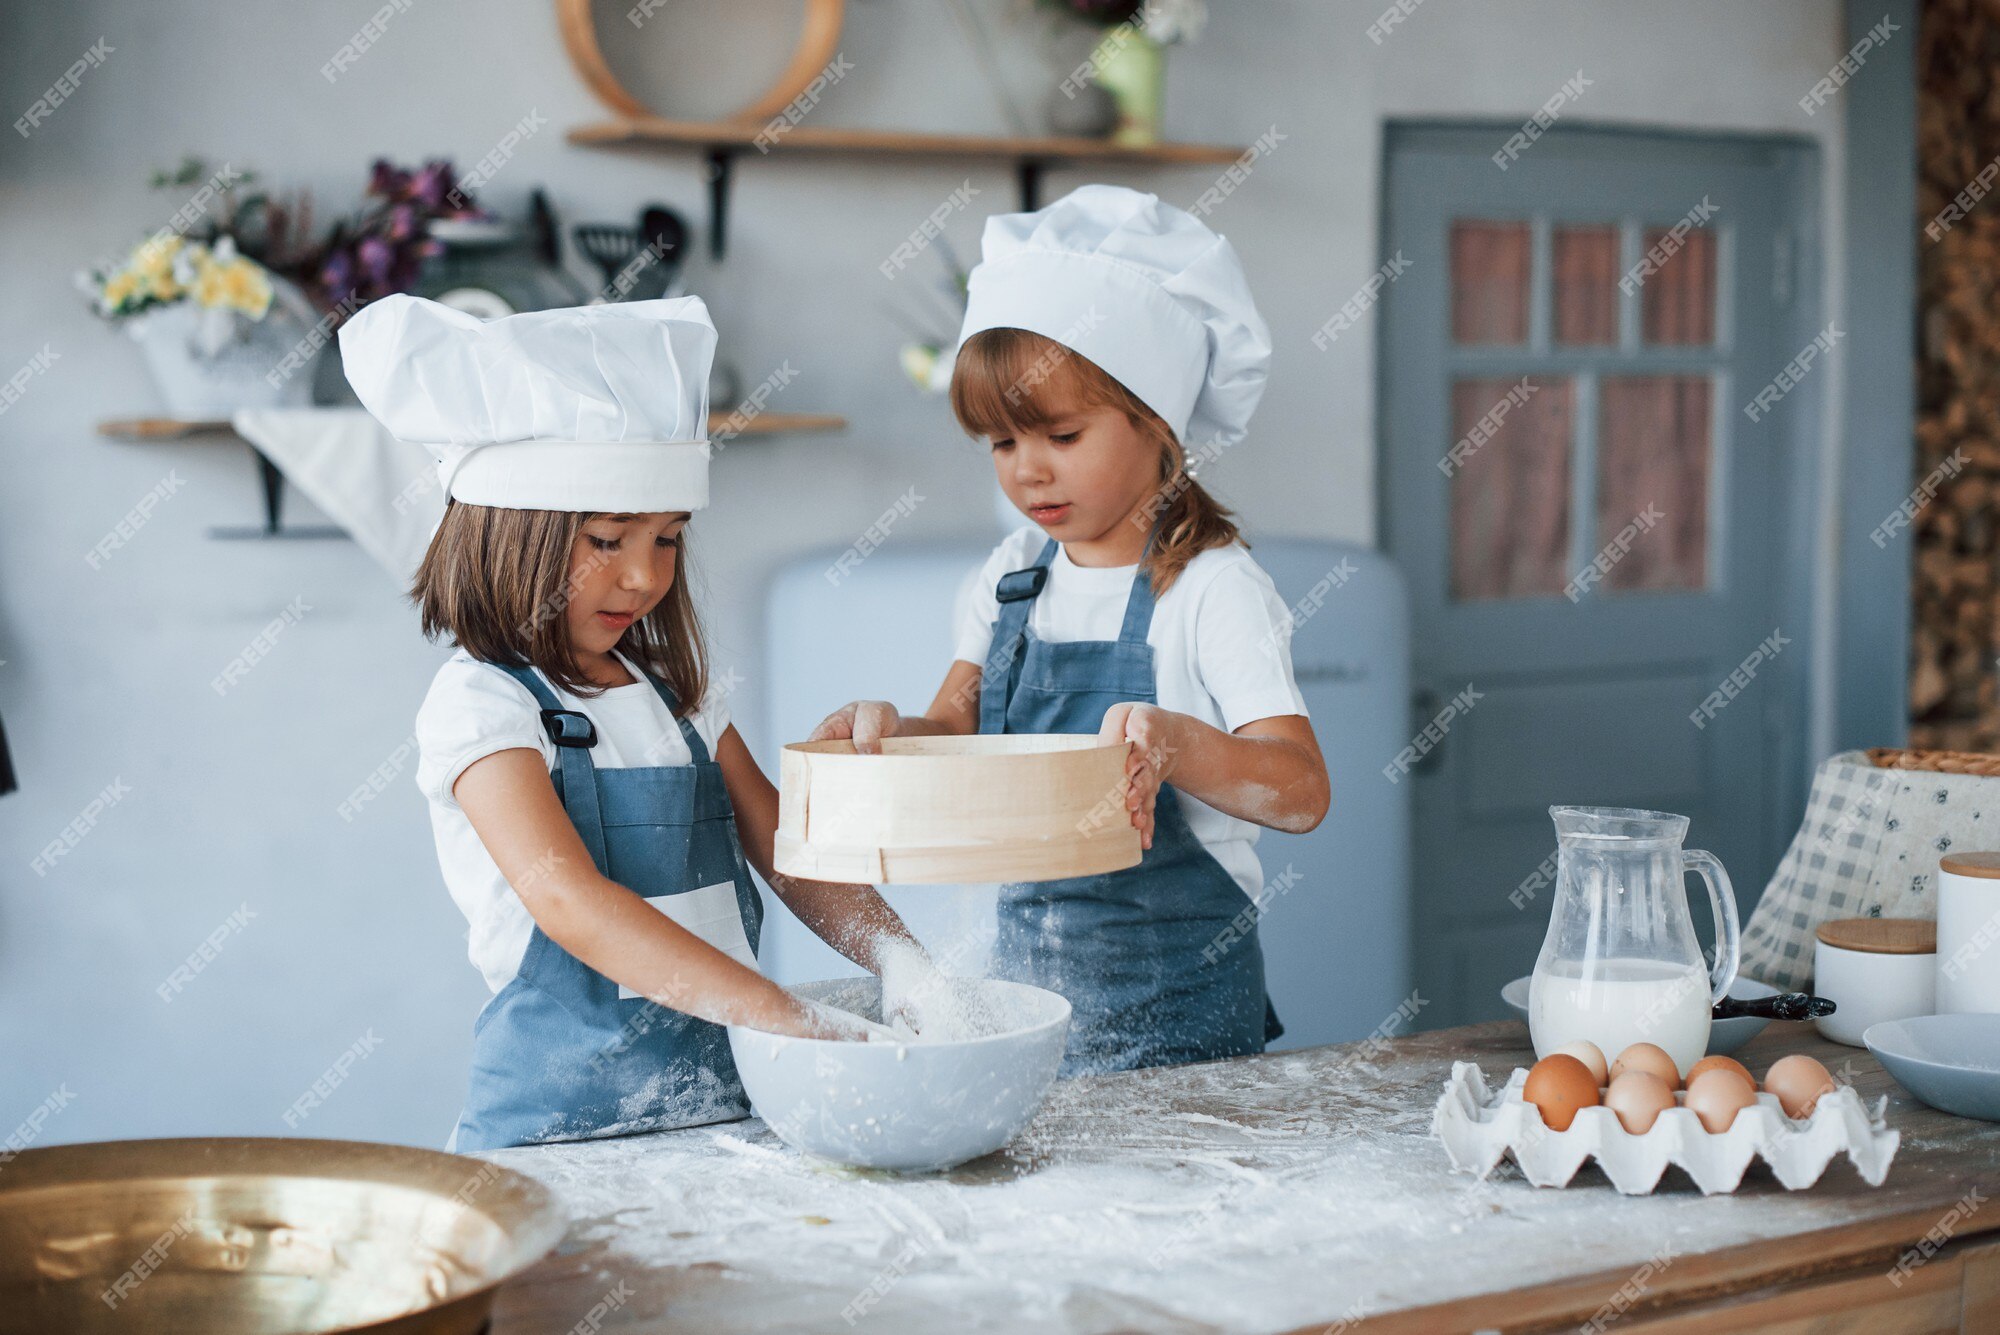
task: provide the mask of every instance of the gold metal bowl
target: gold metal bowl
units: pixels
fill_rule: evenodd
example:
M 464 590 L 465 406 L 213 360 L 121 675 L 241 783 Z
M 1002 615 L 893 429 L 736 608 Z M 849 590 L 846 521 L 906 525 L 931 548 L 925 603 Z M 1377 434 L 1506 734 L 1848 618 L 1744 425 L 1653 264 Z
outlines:
M 271 1138 L 213 1138 L 106 1142 L 28 1150 L 0 1169 L 0 1335 L 184 1330 L 216 1335 L 352 1331 L 477 1332 L 487 1321 L 497 1285 L 544 1257 L 566 1231 L 566 1214 L 550 1191 L 529 1177 L 482 1160 L 412 1148 L 342 1141 Z

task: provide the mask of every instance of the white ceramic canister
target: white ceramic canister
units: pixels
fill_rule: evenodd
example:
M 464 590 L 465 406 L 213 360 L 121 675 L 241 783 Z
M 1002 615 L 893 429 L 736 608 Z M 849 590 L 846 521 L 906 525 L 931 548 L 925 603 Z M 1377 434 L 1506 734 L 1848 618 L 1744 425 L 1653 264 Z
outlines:
M 1934 1013 L 1937 949 L 1936 924 L 1923 919 L 1852 918 L 1826 922 L 1817 929 L 1813 993 L 1836 1002 L 1837 1011 L 1816 1021 L 1819 1032 L 1828 1039 L 1853 1046 L 1863 1046 L 1863 1032 L 1872 1024 Z
M 1936 1009 L 1938 1013 L 2000 1012 L 2000 852 L 1950 853 L 1939 861 L 1938 892 Z

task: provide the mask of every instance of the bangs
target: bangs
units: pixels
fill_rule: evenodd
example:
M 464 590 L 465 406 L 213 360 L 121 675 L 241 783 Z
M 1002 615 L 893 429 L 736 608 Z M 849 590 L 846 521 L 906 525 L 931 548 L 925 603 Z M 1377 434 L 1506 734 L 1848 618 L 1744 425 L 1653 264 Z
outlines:
M 967 339 L 958 352 L 950 388 L 952 408 L 962 428 L 974 436 L 1006 436 L 1022 430 L 1041 430 L 1070 412 L 1109 405 L 1131 411 L 1138 401 L 1113 378 L 1083 355 L 1043 335 L 1012 327 L 983 330 Z
M 410 595 L 420 608 L 422 629 L 429 638 L 448 636 L 475 659 L 498 664 L 526 664 L 541 670 L 553 684 L 587 697 L 601 693 L 577 664 L 566 613 L 592 567 L 572 560 L 577 537 L 589 520 L 611 514 L 490 507 L 451 500 L 413 581 Z M 683 527 L 674 581 L 656 607 L 625 630 L 615 646 L 669 685 L 681 716 L 700 705 L 707 693 L 707 655 L 699 616 L 692 598 L 686 531 Z
M 1044 431 L 1067 414 L 1106 406 L 1123 411 L 1135 427 L 1158 443 L 1158 481 L 1164 484 L 1144 510 L 1152 528 L 1142 561 L 1156 597 L 1169 590 L 1190 561 L 1199 553 L 1241 540 L 1230 513 L 1185 471 L 1181 447 L 1173 429 L 1136 394 L 1094 362 L 1057 341 L 1024 329 L 1004 327 L 983 330 L 966 339 L 958 352 L 950 386 L 951 406 L 962 428 L 972 435 L 1000 438 L 1026 431 Z

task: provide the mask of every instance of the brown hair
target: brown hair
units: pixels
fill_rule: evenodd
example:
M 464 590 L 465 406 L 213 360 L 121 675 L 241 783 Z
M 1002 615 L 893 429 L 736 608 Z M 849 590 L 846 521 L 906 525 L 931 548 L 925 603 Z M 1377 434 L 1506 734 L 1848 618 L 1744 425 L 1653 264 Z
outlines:
M 1170 588 L 1186 565 L 1201 552 L 1241 540 L 1231 511 L 1214 498 L 1186 470 L 1185 451 L 1166 422 L 1120 382 L 1080 353 L 1040 334 L 1016 328 L 992 328 L 973 334 L 959 349 L 950 387 L 951 405 L 960 424 L 969 434 L 985 436 L 1047 427 L 1064 412 L 1079 408 L 1112 407 L 1124 412 L 1137 430 L 1159 443 L 1158 488 L 1134 521 L 1158 528 L 1144 561 L 1156 596 Z
M 499 664 L 527 664 L 541 670 L 552 682 L 575 695 L 590 696 L 602 691 L 578 671 L 564 611 L 575 591 L 569 560 L 579 531 L 597 513 L 498 508 L 451 501 L 415 576 L 409 596 L 420 606 L 423 633 L 433 639 L 446 634 L 475 658 Z M 627 628 L 615 647 L 646 671 L 666 681 L 683 716 L 699 706 L 707 689 L 707 658 L 701 627 L 690 591 L 687 527 L 682 528 L 675 581 L 656 608 Z

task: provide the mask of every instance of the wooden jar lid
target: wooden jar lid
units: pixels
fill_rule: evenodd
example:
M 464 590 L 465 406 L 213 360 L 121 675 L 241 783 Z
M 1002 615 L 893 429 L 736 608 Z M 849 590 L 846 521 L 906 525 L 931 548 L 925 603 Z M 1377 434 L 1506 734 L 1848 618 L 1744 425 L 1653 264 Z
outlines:
M 1819 941 L 1835 948 L 1874 954 L 1927 954 L 1936 952 L 1936 923 L 1930 920 L 1902 918 L 1850 918 L 1826 922 L 1817 928 L 1816 935 Z
M 1994 879 L 2000 879 L 2000 852 L 1975 852 L 1948 854 L 1939 861 L 1941 871 L 1968 877 Z

